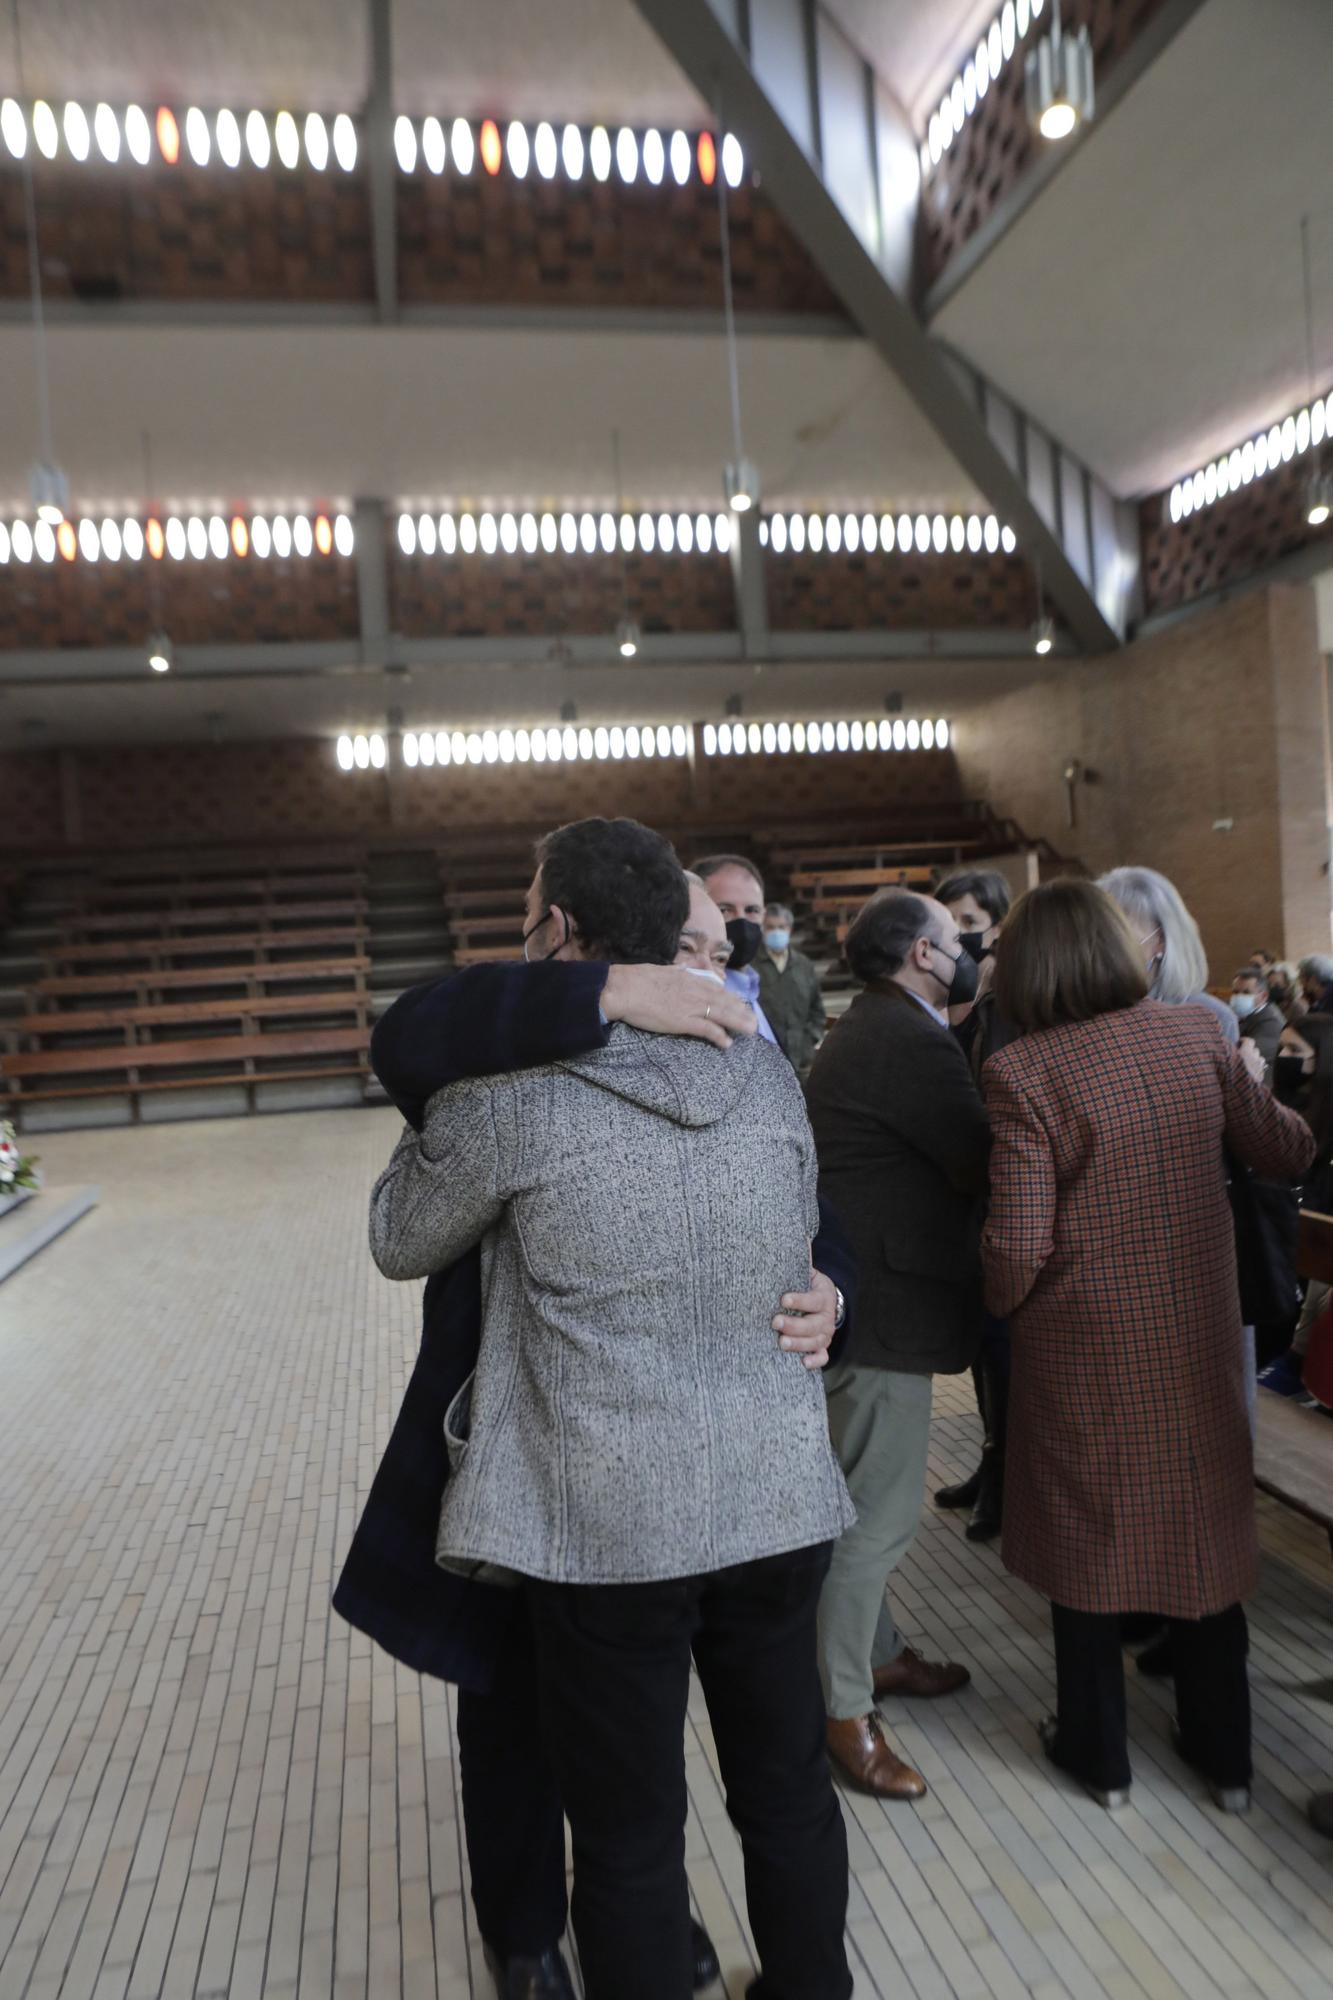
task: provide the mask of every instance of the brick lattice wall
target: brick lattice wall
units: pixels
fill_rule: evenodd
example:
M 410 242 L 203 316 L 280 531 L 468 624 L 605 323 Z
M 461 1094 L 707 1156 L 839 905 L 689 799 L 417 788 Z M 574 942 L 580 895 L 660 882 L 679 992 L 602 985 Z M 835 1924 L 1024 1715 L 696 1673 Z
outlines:
M 198 166 L 184 158 L 176 167 L 36 162 L 35 187 L 45 289 L 52 297 L 369 303 L 375 297 L 370 212 L 364 171 Z M 721 311 L 721 270 L 716 192 L 696 179 L 681 187 L 489 177 L 478 170 L 469 178 L 418 174 L 397 177 L 399 291 L 404 304 L 559 305 Z M 740 312 L 843 314 L 840 304 L 765 195 L 749 184 L 729 193 L 736 305 Z M 20 170 L 8 161 L 0 171 L 0 297 L 26 297 L 29 282 Z
M 1049 30 L 1049 15 L 1045 12 L 975 110 L 922 187 L 922 277 L 927 288 L 940 277 L 949 262 L 1016 186 L 1044 143 L 1032 134 L 1025 110 L 1024 56 Z M 1166 0 L 1064 0 L 1061 22 L 1068 33 L 1088 25 L 1092 40 L 1098 88 Z
M 1312 528 L 1307 521 L 1307 488 L 1315 457 L 1307 452 L 1175 524 L 1170 521 L 1165 494 L 1153 495 L 1141 504 L 1140 519 L 1145 601 L 1149 613 L 1171 609 L 1227 585 L 1239 582 L 1321 537 L 1327 541 L 1333 561 L 1333 527 Z
M 627 814 L 675 828 L 706 820 L 768 826 L 809 816 L 886 812 L 898 801 L 949 802 L 959 795 L 952 752 L 794 754 L 702 760 L 696 781 L 684 759 L 401 771 L 342 773 L 330 741 L 302 739 L 280 743 L 0 753 L 0 792 L 7 806 L 0 853 L 56 852 L 65 844 L 59 765 L 62 754 L 82 821 L 78 845 L 99 850 L 278 840 L 416 838 L 426 845 L 442 830 L 497 824 L 549 826 L 590 814 Z
M 1036 616 L 1035 581 L 1027 563 L 1017 555 L 805 554 L 770 557 L 766 570 L 770 621 L 774 630 L 967 629 L 988 628 L 1023 629 Z

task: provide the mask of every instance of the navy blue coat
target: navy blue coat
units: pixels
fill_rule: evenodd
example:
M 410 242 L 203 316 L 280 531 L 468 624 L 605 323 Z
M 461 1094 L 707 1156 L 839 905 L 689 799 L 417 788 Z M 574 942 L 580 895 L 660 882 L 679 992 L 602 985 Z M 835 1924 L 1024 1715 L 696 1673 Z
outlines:
M 448 1472 L 442 1425 L 448 1405 L 476 1364 L 481 1332 L 480 1255 L 476 1248 L 426 1282 L 420 1353 L 334 1594 L 334 1609 L 404 1665 L 481 1693 L 489 1690 L 499 1649 L 507 1643 L 520 1602 L 518 1594 L 462 1579 L 436 1566 L 435 1549 L 440 1503 Z M 598 1002 L 608 972 L 604 963 L 480 965 L 405 993 L 376 1025 L 370 1055 L 379 1080 L 408 1121 L 420 1129 L 429 1097 L 451 1082 L 569 1059 L 605 1043 L 608 1033 Z M 855 1279 L 854 1256 L 844 1235 L 823 1206 L 814 1262 L 843 1290 L 850 1315 Z

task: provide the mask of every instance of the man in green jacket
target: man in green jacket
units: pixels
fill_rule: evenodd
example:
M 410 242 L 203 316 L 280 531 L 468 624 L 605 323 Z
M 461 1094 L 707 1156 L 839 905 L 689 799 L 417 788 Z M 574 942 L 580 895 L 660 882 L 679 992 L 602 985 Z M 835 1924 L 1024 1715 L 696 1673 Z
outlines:
M 793 912 L 781 903 L 770 903 L 765 906 L 763 944 L 755 959 L 761 1003 L 779 1045 L 798 1072 L 805 1071 L 825 1030 L 826 1018 L 818 971 L 810 959 L 791 944 Z

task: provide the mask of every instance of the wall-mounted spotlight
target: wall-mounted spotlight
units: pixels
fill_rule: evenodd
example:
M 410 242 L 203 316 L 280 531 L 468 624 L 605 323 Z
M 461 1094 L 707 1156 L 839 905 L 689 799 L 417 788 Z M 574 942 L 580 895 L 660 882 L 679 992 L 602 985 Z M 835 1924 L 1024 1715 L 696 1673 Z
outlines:
M 169 635 L 162 630 L 152 634 L 147 643 L 147 661 L 150 668 L 155 674 L 167 674 L 174 664 L 174 647 Z
M 731 510 L 739 513 L 746 512 L 758 507 L 761 495 L 759 475 L 753 462 L 743 457 L 724 468 L 724 495 Z
M 641 642 L 640 628 L 635 620 L 627 617 L 620 620 L 616 629 L 616 641 L 620 656 L 625 659 L 632 659 L 638 654 Z
M 1040 656 L 1044 656 L 1052 652 L 1055 636 L 1054 622 L 1051 618 L 1043 616 L 1038 618 L 1033 629 L 1033 651 Z
M 1317 527 L 1327 522 L 1333 512 L 1333 472 L 1317 471 L 1309 481 L 1307 501 L 1307 520 L 1309 525 Z

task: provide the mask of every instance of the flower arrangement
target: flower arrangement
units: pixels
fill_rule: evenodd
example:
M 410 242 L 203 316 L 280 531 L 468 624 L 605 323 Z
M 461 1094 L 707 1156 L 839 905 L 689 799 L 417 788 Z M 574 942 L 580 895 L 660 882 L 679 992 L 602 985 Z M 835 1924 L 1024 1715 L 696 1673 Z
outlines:
M 11 1122 L 0 1120 L 0 1199 L 22 1191 L 35 1192 L 42 1186 L 36 1155 L 23 1155 L 18 1146 L 15 1128 Z

